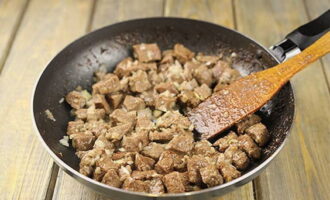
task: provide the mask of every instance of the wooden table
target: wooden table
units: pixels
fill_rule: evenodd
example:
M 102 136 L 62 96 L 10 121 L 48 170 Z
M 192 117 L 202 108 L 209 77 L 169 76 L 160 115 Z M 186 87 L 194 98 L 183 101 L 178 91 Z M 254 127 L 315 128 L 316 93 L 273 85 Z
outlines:
M 44 199 L 72 200 L 79 199 L 107 199 L 80 184 L 57 167 L 41 145 L 32 129 L 31 116 L 31 95 L 33 86 L 40 73 L 52 57 L 68 43 L 88 32 L 103 26 L 128 19 L 155 16 L 176 16 L 206 20 L 232 28 L 250 36 L 265 45 L 269 46 L 279 41 L 291 30 L 317 16 L 330 7 L 330 0 L 275 0 L 271 1 L 257 0 L 96 0 L 0 0 L 0 151 L 0 199 L 31 199 L 35 200 Z M 292 80 L 295 91 L 297 107 L 295 122 L 290 138 L 284 149 L 271 165 L 254 181 L 219 199 L 256 199 L 265 200 L 272 199 L 276 200 L 295 199 L 330 199 L 330 157 L 329 152 L 330 134 L 330 56 L 328 55 L 299 74 Z

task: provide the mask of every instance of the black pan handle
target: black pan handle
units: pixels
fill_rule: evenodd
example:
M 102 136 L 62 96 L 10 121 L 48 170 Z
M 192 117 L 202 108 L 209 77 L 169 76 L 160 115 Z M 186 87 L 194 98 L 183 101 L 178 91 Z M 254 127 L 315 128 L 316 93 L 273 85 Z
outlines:
M 271 47 L 271 49 L 279 61 L 283 61 L 290 57 L 295 55 L 309 46 L 321 37 L 330 30 L 330 10 L 328 10 L 317 18 L 311 21 L 306 24 L 299 27 L 287 35 L 283 41 L 278 44 Z

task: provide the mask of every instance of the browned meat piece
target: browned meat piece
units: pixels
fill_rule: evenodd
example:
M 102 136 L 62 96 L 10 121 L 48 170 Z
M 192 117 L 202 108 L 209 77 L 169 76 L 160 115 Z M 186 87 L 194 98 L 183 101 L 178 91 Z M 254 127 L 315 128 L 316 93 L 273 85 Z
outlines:
M 216 151 L 214 147 L 212 147 L 212 145 L 209 141 L 205 140 L 200 140 L 202 141 L 195 142 L 195 144 L 192 152 L 193 152 L 194 156 L 195 155 L 210 156 L 216 154 Z
M 96 94 L 94 95 L 93 96 L 93 101 L 95 105 L 95 108 L 98 109 L 98 108 L 100 109 L 104 109 L 106 114 L 109 114 L 110 112 L 110 107 L 107 101 L 106 100 L 104 95 Z
M 148 193 L 150 190 L 150 186 L 148 182 L 139 180 L 136 180 L 132 178 L 127 178 L 124 182 L 122 186 L 123 189 L 135 192 L 144 192 Z
M 127 57 L 129 58 L 126 58 L 117 64 L 117 65 L 114 71 L 115 74 L 120 77 L 127 76 L 129 75 L 131 71 L 130 69 L 132 65 L 133 61 L 131 57 Z
M 230 144 L 237 143 L 237 136 L 235 132 L 232 131 L 230 132 L 225 137 L 218 139 L 214 144 L 213 142 L 213 146 L 219 146 L 219 150 L 220 152 L 224 152 L 229 146 Z
M 125 96 L 121 93 L 115 93 L 117 94 L 113 94 L 107 95 L 107 97 L 109 101 L 114 109 L 118 108 L 118 107 L 121 103 L 124 97 Z
M 218 80 L 221 76 L 225 70 L 226 68 L 230 68 L 229 63 L 225 61 L 220 60 L 218 61 L 217 61 L 216 65 L 211 69 L 212 71 L 213 77 Z
M 200 184 L 202 180 L 200 172 L 200 169 L 205 167 L 209 165 L 209 163 L 206 159 L 206 158 L 200 155 L 193 155 L 192 157 L 188 159 L 187 165 L 189 180 L 192 183 Z
M 78 120 L 76 121 L 70 121 L 68 122 L 67 131 L 67 135 L 70 135 L 80 133 L 82 128 L 84 127 L 84 122 L 82 120 Z
M 177 59 L 182 63 L 184 63 L 193 58 L 195 54 L 187 48 L 181 44 L 175 44 L 174 47 L 174 54 Z
M 200 65 L 197 69 L 194 70 L 193 74 L 196 79 L 200 85 L 204 83 L 205 84 L 210 87 L 213 82 L 212 73 L 213 72 L 204 65 Z
M 168 141 L 172 139 L 173 139 L 174 136 L 176 132 L 175 133 L 175 129 L 171 128 L 162 128 L 162 129 L 154 131 L 151 131 L 149 134 L 149 139 L 152 141 Z
M 194 140 L 192 136 L 193 135 L 177 135 L 169 142 L 166 148 L 169 149 L 178 151 L 182 152 L 186 152 L 186 153 L 192 150 L 194 146 Z
M 147 73 L 143 71 L 139 70 L 139 71 L 133 73 L 133 74 L 129 79 L 129 86 L 131 91 L 136 92 L 142 93 L 142 92 L 146 91 L 151 88 L 151 85 L 148 79 Z
M 186 104 L 191 107 L 196 107 L 201 101 L 193 91 L 191 91 L 185 90 L 180 93 L 179 98 L 181 102 Z
M 107 150 L 111 150 L 113 151 L 115 147 L 113 143 L 107 140 L 107 139 L 104 135 L 100 135 L 102 136 L 99 136 L 96 140 L 94 144 L 94 147 L 92 148 L 98 148 Z
M 162 58 L 160 63 L 165 64 L 163 63 L 167 63 L 171 64 L 174 63 L 174 51 L 172 50 L 165 50 L 164 52 L 163 50 L 162 57 Z
M 245 130 L 246 129 L 255 124 L 259 123 L 261 120 L 261 119 L 258 115 L 254 114 L 250 115 L 246 117 L 236 124 L 237 130 L 237 131 L 239 134 L 243 134 Z
M 197 60 L 204 63 L 205 65 L 210 66 L 215 64 L 219 59 L 219 57 L 217 56 L 211 56 L 200 54 L 199 53 L 196 57 Z
M 167 112 L 159 118 L 158 119 L 155 126 L 167 128 L 173 125 L 178 127 L 179 128 L 192 130 L 192 125 L 188 118 L 182 115 L 177 111 L 169 111 Z
M 148 90 L 150 91 L 143 92 L 138 96 L 141 98 L 142 98 L 147 106 L 154 106 L 155 101 L 155 97 L 153 92 L 152 90 Z
M 230 145 L 226 150 L 224 153 L 225 159 L 231 162 L 237 169 L 242 170 L 246 169 L 248 167 L 249 163 L 249 159 L 246 154 L 246 153 L 242 151 L 239 149 L 237 144 L 233 145 Z
M 132 127 L 132 123 L 125 123 L 121 124 L 111 128 L 109 128 L 106 134 L 106 138 L 112 141 L 117 141 L 121 140 L 123 136 L 127 134 L 131 129 Z
M 234 166 L 229 163 L 225 161 L 219 161 L 218 163 L 218 167 L 226 183 L 241 176 L 241 174 Z
M 123 77 L 120 81 L 120 90 L 124 92 L 128 92 L 129 86 L 129 77 Z
M 110 125 L 102 120 L 98 120 L 100 121 L 90 121 L 85 123 L 84 125 L 84 129 L 88 131 L 86 132 L 90 132 L 97 137 L 98 137 L 102 134 L 105 134 L 108 130 L 110 127 Z
M 118 170 L 120 166 L 120 163 L 113 162 L 115 161 L 110 157 L 112 156 L 103 154 L 96 162 L 96 167 L 100 168 L 100 170 L 104 172 L 104 173 L 111 169 L 116 170 Z
M 155 178 L 151 180 L 150 183 L 150 193 L 155 194 L 161 194 L 165 193 L 165 190 L 164 185 L 161 179 L 162 178 Z
M 94 180 L 101 182 L 103 177 L 104 176 L 106 172 L 101 170 L 101 169 L 100 167 L 96 167 L 93 173 L 93 176 L 92 176 Z
M 139 137 L 135 136 L 124 136 L 122 140 L 122 143 L 121 144 L 123 148 L 127 151 L 132 152 L 140 152 L 138 151 L 142 150 L 143 146 L 141 141 Z
M 193 79 L 189 81 L 184 81 L 180 84 L 179 89 L 181 91 L 193 91 L 197 86 L 198 88 L 198 84 L 196 80 L 197 79 Z
M 148 72 L 149 82 L 150 80 L 150 82 L 153 86 L 161 83 L 165 81 L 165 78 L 163 73 L 157 73 L 157 71 L 156 70 L 152 70 Z
M 111 155 L 111 159 L 117 164 L 120 166 L 131 165 L 135 164 L 133 163 L 135 154 L 134 152 L 116 152 Z
M 86 98 L 80 93 L 82 92 L 72 91 L 67 94 L 65 98 L 68 104 L 70 104 L 71 107 L 77 109 L 83 108 L 86 104 Z
M 123 181 L 130 177 L 131 177 L 132 170 L 130 165 L 125 165 L 127 166 L 121 166 L 118 171 L 119 176 L 121 181 Z
M 159 159 L 160 155 L 165 151 L 165 144 L 161 144 L 153 142 L 152 142 L 150 143 L 149 144 L 149 145 L 144 147 L 142 151 L 142 154 L 146 156 L 148 156 L 154 159 Z
M 87 109 L 79 109 L 75 111 L 75 115 L 77 119 L 79 119 L 86 120 L 87 118 Z
M 96 136 L 91 135 L 79 134 L 75 134 L 73 138 L 72 139 L 72 146 L 78 151 L 86 151 L 92 149 L 96 138 L 94 137 Z
M 156 171 L 161 174 L 166 174 L 172 171 L 173 171 L 174 167 L 174 162 L 172 158 L 168 157 L 167 158 L 163 158 L 159 159 L 160 160 L 156 163 L 155 168 Z
M 156 85 L 155 84 L 154 90 L 155 88 L 156 92 L 160 94 L 161 93 L 166 92 L 164 91 L 169 91 L 170 93 L 177 94 L 178 92 L 174 84 L 169 82 L 162 82 L 164 83 L 160 83 Z
M 116 171 L 117 170 L 110 169 L 104 176 L 102 180 L 102 183 L 104 183 L 110 186 L 114 187 L 118 187 L 118 188 L 122 185 L 122 181 L 121 181 L 119 176 Z
M 137 131 L 133 134 L 131 135 L 138 137 L 141 142 L 142 146 L 142 148 L 148 145 L 150 141 L 149 139 L 149 135 L 147 130 L 140 130 L 138 131 Z M 141 148 L 140 150 L 142 150 Z
M 263 147 L 268 142 L 269 138 L 269 134 L 267 129 L 266 126 L 261 123 L 256 123 L 258 124 L 253 125 L 246 129 L 245 128 L 245 133 L 247 133 L 259 146 Z
M 102 150 L 98 149 L 92 149 L 94 150 L 87 151 L 82 157 L 79 165 L 80 169 L 79 172 L 84 175 L 86 176 L 90 176 L 92 173 L 94 169 L 96 161 L 100 159 L 101 155 L 103 152 Z
M 146 156 L 140 155 L 142 154 L 136 154 L 135 159 L 135 165 L 138 170 L 143 171 L 151 170 L 153 167 L 155 163 L 155 161 L 153 159 Z
M 130 95 L 127 95 L 124 100 L 123 104 L 128 111 L 137 110 L 141 110 L 145 108 L 145 104 L 143 100 L 144 99 L 142 99 L 138 97 L 134 97 Z
M 92 86 L 93 90 L 93 95 L 95 92 L 95 94 L 99 93 L 100 94 L 107 94 L 118 91 L 119 90 L 121 86 L 120 87 L 120 82 L 117 76 L 113 74 L 107 74 L 106 77 L 107 75 L 106 79 L 103 80 L 96 83 Z
M 139 118 L 143 118 L 152 119 L 152 110 L 151 112 L 150 108 L 145 108 L 147 109 L 140 110 L 138 111 L 137 116 Z
M 132 111 L 128 112 L 122 109 L 117 109 L 113 111 L 110 115 L 110 119 L 111 119 L 118 123 L 134 123 L 136 119 L 136 111 Z
M 201 86 L 194 89 L 194 94 L 197 95 L 197 98 L 203 101 L 204 100 L 208 97 L 211 96 L 212 91 L 211 90 L 206 84 L 202 84 Z
M 162 176 L 155 171 L 156 170 L 151 170 L 141 171 L 135 170 L 134 172 L 133 170 L 131 177 L 137 180 L 147 180 L 149 179 L 158 178 Z
M 249 135 L 242 135 L 238 137 L 238 141 L 239 147 L 247 153 L 250 158 L 255 159 L 259 159 L 261 155 L 261 149 L 260 149 Z
M 165 112 L 171 110 L 175 107 L 176 103 L 176 97 L 168 91 L 166 91 L 156 96 L 155 101 L 155 108 L 158 110 L 164 111 Z
M 170 82 L 175 82 L 180 83 L 184 81 L 183 73 L 183 69 L 181 65 L 178 61 L 175 61 L 175 63 L 169 66 L 167 71 L 165 73 L 166 75 L 164 76 L 168 79 L 166 80 Z
M 184 171 L 186 168 L 186 164 L 187 164 L 186 160 L 183 154 L 175 151 L 167 150 L 162 153 L 160 159 L 159 157 L 159 161 L 161 161 L 165 159 L 166 161 L 162 162 L 162 164 L 169 164 L 166 166 L 170 166 L 171 164 L 171 162 L 173 161 L 173 166 L 175 170 L 182 171 Z M 166 170 L 162 170 L 165 172 L 166 172 Z M 163 168 L 165 169 L 164 166 Z M 170 167 L 169 169 L 171 169 Z
M 163 177 L 163 181 L 166 188 L 169 193 L 178 193 L 185 192 L 185 183 L 183 179 L 181 174 L 178 172 L 171 172 Z
M 203 182 L 209 187 L 211 187 L 222 184 L 223 182 L 223 178 L 216 167 L 213 165 L 208 165 L 208 166 L 201 168 L 200 169 L 200 174 Z
M 161 59 L 161 53 L 159 48 L 157 44 L 155 43 L 149 44 L 145 44 L 144 43 L 137 45 L 133 45 L 134 55 L 140 62 L 145 62 L 156 61 Z
M 234 81 L 241 77 L 240 72 L 235 69 L 229 68 L 225 68 L 223 72 L 219 78 L 218 77 L 218 82 L 224 84 L 229 84 Z
M 105 116 L 105 110 L 103 109 L 95 109 L 95 108 L 94 104 L 93 106 L 90 106 L 87 110 L 87 121 L 97 121 L 104 118 Z
M 136 125 L 135 129 L 138 131 L 143 130 L 151 130 L 154 126 L 154 124 L 151 119 L 150 119 L 146 117 L 139 117 L 138 116 Z

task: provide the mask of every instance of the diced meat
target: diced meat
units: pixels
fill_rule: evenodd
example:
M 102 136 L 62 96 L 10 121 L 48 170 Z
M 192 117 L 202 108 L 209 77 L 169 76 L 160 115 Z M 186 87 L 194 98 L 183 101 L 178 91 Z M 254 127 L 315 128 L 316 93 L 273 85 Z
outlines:
M 117 65 L 114 72 L 116 75 L 120 77 L 127 76 L 131 73 L 131 67 L 133 63 L 133 61 L 131 57 L 127 57 L 129 58 L 126 58 L 117 64 Z
M 121 93 L 115 93 L 117 94 L 113 94 L 107 95 L 107 97 L 111 104 L 114 109 L 118 108 L 118 107 L 121 103 L 124 97 L 125 96 Z
M 223 182 L 223 178 L 216 167 L 213 165 L 209 165 L 200 169 L 200 173 L 203 183 L 204 183 L 209 187 L 211 187 L 222 184 Z
M 121 181 L 119 176 L 115 170 L 111 169 L 104 175 L 104 176 L 102 180 L 102 183 L 104 183 L 110 186 L 114 187 L 118 187 L 118 188 L 122 185 L 122 181 Z
M 129 88 L 129 77 L 123 77 L 120 81 L 120 90 L 124 92 L 128 92 Z
M 141 171 L 135 170 L 134 172 L 133 170 L 131 177 L 137 180 L 147 180 L 149 179 L 158 178 L 162 176 L 155 171 L 156 170 L 151 170 Z
M 232 165 L 228 162 L 224 161 L 219 161 L 217 166 L 219 169 L 226 183 L 241 176 L 241 173 Z
M 200 85 L 203 84 L 205 84 L 210 87 L 213 82 L 212 73 L 213 72 L 204 65 L 200 65 L 197 69 L 194 70 L 193 74 L 196 79 Z
M 159 158 L 161 155 L 165 150 L 165 146 L 164 144 L 154 143 L 156 142 L 152 142 L 150 143 L 149 144 L 149 145 L 144 147 L 142 151 L 142 154 L 146 156 L 150 157 L 154 159 L 159 159 Z
M 161 83 L 166 80 L 165 79 L 165 78 L 163 73 L 157 73 L 157 71 L 156 70 L 152 70 L 148 72 L 148 76 L 149 80 L 152 85 L 156 85 Z
M 180 93 L 179 98 L 181 102 L 187 104 L 187 105 L 192 107 L 196 107 L 201 101 L 193 91 L 185 90 Z
M 182 115 L 177 111 L 169 111 L 167 112 L 159 118 L 158 119 L 155 126 L 167 128 L 173 125 L 184 129 L 190 129 L 192 125 L 188 118 L 187 118 Z
M 76 121 L 72 121 L 68 122 L 67 131 L 67 135 L 70 135 L 80 133 L 82 128 L 84 127 L 84 122 L 82 120 L 78 120 Z
M 114 162 L 114 161 L 111 157 L 110 155 L 105 155 L 103 154 L 96 162 L 96 166 L 100 168 L 101 171 L 106 172 L 110 170 L 110 169 L 117 170 L 119 169 L 120 165 L 119 163 Z
M 150 186 L 148 182 L 139 180 L 136 180 L 132 178 L 127 178 L 124 182 L 122 186 L 123 189 L 135 192 L 144 192 L 148 193 L 150 190 Z
M 168 149 L 175 150 L 181 152 L 186 152 L 186 153 L 192 150 L 194 146 L 194 140 L 192 136 L 193 135 L 176 135 L 168 144 L 166 148 Z
M 143 71 L 139 70 L 132 75 L 129 80 L 129 86 L 131 91 L 136 92 L 142 93 L 142 92 L 146 91 L 151 88 L 151 85 L 148 79 L 147 73 Z
M 160 159 L 159 157 L 159 162 L 165 160 L 164 162 L 161 162 L 161 164 L 167 164 L 165 165 L 167 166 L 171 166 L 172 161 L 173 163 L 173 167 L 175 170 L 182 171 L 186 170 L 186 166 L 187 162 L 183 154 L 175 151 L 167 150 L 162 153 Z M 163 172 L 167 173 L 168 170 L 165 170 L 165 168 L 170 169 L 169 171 L 173 171 L 171 167 L 163 167 L 166 166 L 164 165 L 161 167 L 164 169 Z M 156 168 L 158 163 L 157 163 L 155 168 Z M 157 166 L 161 166 L 160 164 Z M 160 171 L 162 171 L 161 168 Z
M 161 59 L 161 53 L 159 48 L 157 44 L 155 43 L 149 44 L 145 44 L 144 43 L 137 45 L 133 45 L 134 55 L 140 62 L 145 62 L 156 61 Z
M 258 124 L 253 125 L 246 129 L 245 128 L 245 133 L 247 133 L 259 146 L 263 147 L 268 142 L 269 138 L 269 134 L 267 129 L 266 126 L 261 123 L 256 123 Z
M 169 91 L 170 93 L 177 94 L 178 92 L 176 88 L 173 83 L 167 82 L 162 82 L 164 83 L 160 83 L 156 85 L 155 84 L 154 90 L 155 88 L 156 92 L 160 94 L 161 93 L 166 92 L 164 91 Z
M 127 95 L 124 100 L 123 104 L 128 111 L 137 110 L 135 111 L 140 110 L 141 110 L 145 108 L 145 104 L 143 100 L 144 99 L 142 99 L 138 97 L 134 97 L 130 95 Z
M 199 55 L 196 56 L 196 59 L 199 61 L 204 63 L 205 65 L 210 66 L 215 64 L 219 59 L 219 57 L 217 56 L 211 56 L 199 54 Z
M 212 69 L 212 73 L 214 78 L 218 80 L 221 76 L 225 70 L 226 68 L 230 68 L 229 63 L 225 61 L 219 60 L 219 62 L 218 60 L 216 64 Z
M 79 109 L 75 111 L 75 115 L 77 119 L 79 119 L 86 120 L 87 118 L 87 109 Z
M 115 147 L 113 143 L 107 140 L 108 139 L 104 136 L 102 135 L 98 137 L 95 142 L 93 148 L 96 148 L 110 150 L 114 150 Z
M 196 96 L 197 94 L 197 98 L 203 101 L 204 100 L 210 96 L 212 92 L 210 88 L 205 84 L 202 84 L 201 86 L 194 89 L 194 92 Z
M 258 115 L 254 114 L 250 115 L 246 117 L 236 124 L 237 130 L 237 131 L 239 134 L 243 134 L 245 130 L 246 129 L 255 124 L 259 123 L 261 120 L 261 119 Z
M 110 119 L 111 119 L 118 123 L 134 123 L 136 119 L 136 111 L 132 111 L 128 112 L 122 109 L 117 109 L 113 111 L 110 115 Z
M 239 149 L 237 144 L 233 145 L 230 145 L 226 150 L 224 153 L 225 158 L 231 162 L 237 169 L 242 170 L 246 169 L 248 167 L 249 163 L 249 159 L 246 154 L 246 153 L 242 151 Z
M 168 157 L 164 158 L 162 158 L 156 163 L 155 168 L 156 171 L 161 174 L 166 174 L 172 171 L 173 171 L 174 167 L 174 162 L 172 158 Z
M 123 148 L 127 151 L 132 152 L 140 152 L 138 151 L 142 150 L 143 146 L 141 141 L 139 137 L 135 136 L 124 136 L 122 140 L 122 144 L 121 142 Z
M 250 158 L 255 159 L 259 159 L 261 155 L 261 149 L 260 149 L 249 135 L 242 135 L 238 137 L 239 147 L 247 153 Z
M 98 149 L 94 149 L 89 151 L 87 151 L 82 157 L 79 166 L 80 169 L 79 170 L 80 173 L 86 176 L 90 176 L 92 173 L 94 169 L 96 161 L 100 159 L 100 157 L 103 152 L 103 151 Z
M 95 109 L 95 108 L 94 104 L 93 106 L 90 106 L 87 110 L 87 121 L 97 121 L 104 118 L 105 116 L 105 110 L 103 109 Z
M 92 149 L 96 138 L 94 137 L 96 136 L 90 135 L 80 134 L 76 134 L 72 139 L 72 146 L 78 151 L 86 151 Z
M 187 48 L 181 44 L 175 44 L 174 47 L 174 54 L 177 59 L 182 63 L 184 63 L 193 58 L 195 54 Z
M 97 137 L 99 137 L 101 135 L 106 133 L 110 127 L 110 125 L 102 120 L 98 120 L 100 121 L 89 121 L 84 124 L 84 130 L 86 130 L 86 132 L 90 132 L 91 133 Z
M 216 151 L 214 147 L 212 147 L 212 145 L 209 141 L 205 140 L 201 140 L 201 141 L 196 142 L 194 146 L 193 151 L 192 151 L 194 155 L 210 156 L 216 154 Z
M 168 91 L 166 91 L 158 95 L 155 99 L 155 108 L 158 110 L 164 111 L 165 112 L 173 109 L 176 105 L 176 97 Z
M 219 151 L 222 152 L 223 152 L 228 148 L 230 144 L 237 143 L 237 136 L 235 132 L 232 131 L 230 132 L 225 137 L 218 139 L 215 143 L 214 141 L 213 146 L 217 146 L 219 147 Z
M 124 123 L 108 129 L 107 133 L 106 134 L 106 138 L 113 141 L 117 141 L 121 140 L 123 136 L 127 134 L 131 129 L 132 127 L 132 123 L 128 122 L 129 123 Z
M 145 108 L 147 109 L 139 110 L 137 113 L 137 117 L 139 118 L 143 118 L 152 119 L 152 110 L 151 112 L 150 108 Z
M 146 91 L 141 93 L 139 96 L 141 98 L 142 98 L 147 106 L 154 106 L 155 101 L 155 97 L 153 92 L 151 89 L 150 91 Z
M 93 173 L 93 176 L 92 176 L 94 180 L 101 182 L 103 177 L 104 177 L 104 176 L 106 172 L 101 170 L 101 169 L 100 167 L 96 167 Z
M 93 90 L 93 93 L 98 94 L 96 93 L 103 94 L 107 94 L 118 91 L 121 88 L 119 79 L 116 75 L 112 74 L 107 74 L 107 79 L 105 79 L 96 83 L 92 86 Z
M 155 178 L 151 180 L 150 183 L 150 193 L 155 194 L 163 194 L 165 191 L 164 185 L 161 179 L 159 178 Z
M 197 184 L 201 183 L 202 180 L 200 172 L 200 169 L 205 167 L 209 165 L 209 164 L 205 157 L 198 155 L 193 155 L 192 157 L 188 159 L 187 165 L 189 180 L 191 183 L 195 183 Z
M 188 90 L 189 91 L 193 91 L 197 86 L 198 88 L 198 84 L 196 80 L 197 79 L 193 79 L 189 81 L 184 81 L 180 84 L 179 89 L 180 91 L 184 91 Z
M 163 50 L 162 57 L 162 58 L 160 63 L 165 64 L 163 63 L 168 63 L 172 64 L 174 61 L 174 51 L 172 50 L 165 50 L 164 52 Z
M 151 119 L 150 119 L 146 117 L 139 117 L 138 116 L 136 125 L 135 129 L 138 131 L 143 130 L 151 130 L 154 126 L 154 124 Z
M 163 177 L 163 181 L 166 188 L 169 193 L 178 193 L 185 192 L 185 184 L 183 180 L 182 175 L 178 172 L 173 172 L 168 174 Z
M 240 72 L 235 69 L 229 68 L 225 68 L 223 72 L 220 77 L 219 76 L 218 82 L 224 84 L 229 84 L 234 81 L 241 77 Z
M 71 107 L 77 109 L 83 108 L 86 104 L 86 100 L 82 94 L 80 93 L 82 92 L 72 91 L 67 94 L 65 98 L 68 104 L 70 104 Z
M 110 107 L 107 101 L 106 100 L 104 95 L 96 94 L 93 97 L 93 101 L 95 105 L 95 108 L 98 109 L 98 108 L 100 109 L 104 109 L 106 114 L 109 114 L 110 112 Z
M 111 158 L 114 162 L 115 163 L 119 165 L 119 166 L 132 165 L 134 164 L 134 157 L 135 153 L 133 152 L 117 152 L 112 154 Z
M 125 165 L 127 166 L 121 166 L 118 171 L 119 176 L 121 181 L 123 181 L 130 177 L 131 177 L 132 170 L 130 165 Z
M 145 156 L 144 156 L 140 154 L 136 154 L 135 159 L 135 165 L 138 170 L 143 171 L 151 170 L 153 167 L 155 163 L 155 162 L 152 158 Z
M 183 73 L 183 69 L 181 65 L 178 61 L 175 61 L 175 63 L 169 66 L 167 71 L 166 74 L 167 81 L 180 83 L 184 81 Z

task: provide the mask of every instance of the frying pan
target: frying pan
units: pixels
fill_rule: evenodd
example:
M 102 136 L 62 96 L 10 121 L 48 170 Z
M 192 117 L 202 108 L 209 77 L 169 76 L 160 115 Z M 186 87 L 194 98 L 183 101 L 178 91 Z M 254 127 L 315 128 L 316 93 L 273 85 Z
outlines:
M 175 18 L 154 18 L 138 19 L 115 24 L 100 29 L 83 36 L 66 47 L 53 58 L 42 73 L 34 88 L 32 105 L 34 125 L 36 131 L 44 146 L 57 164 L 66 172 L 80 182 L 113 199 L 154 199 L 158 198 L 179 199 L 197 199 L 217 197 L 247 183 L 260 174 L 263 169 L 270 163 L 283 147 L 291 128 L 294 116 L 294 96 L 290 82 L 286 84 L 271 101 L 259 111 L 263 121 L 267 126 L 272 137 L 271 141 L 263 151 L 263 157 L 258 163 L 254 163 L 241 177 L 227 183 L 200 191 L 175 194 L 168 194 L 158 195 L 127 191 L 109 186 L 98 182 L 79 173 L 79 160 L 75 154 L 75 150 L 71 147 L 65 147 L 58 142 L 66 133 L 67 122 L 74 119 L 69 115 L 70 107 L 65 103 L 59 103 L 60 99 L 79 85 L 90 90 L 93 80 L 93 73 L 101 66 L 110 71 L 114 70 L 116 63 L 128 56 L 132 56 L 131 45 L 141 43 L 157 43 L 162 50 L 172 48 L 175 43 L 182 43 L 193 51 L 216 55 L 220 53 L 233 56 L 233 66 L 244 75 L 270 67 L 274 66 L 296 52 L 305 48 L 316 40 L 329 30 L 330 12 L 326 11 L 322 16 L 290 33 L 283 41 L 269 50 L 253 40 L 233 30 L 211 23 L 189 19 Z M 47 109 L 51 111 L 57 121 L 49 120 L 44 113 Z

